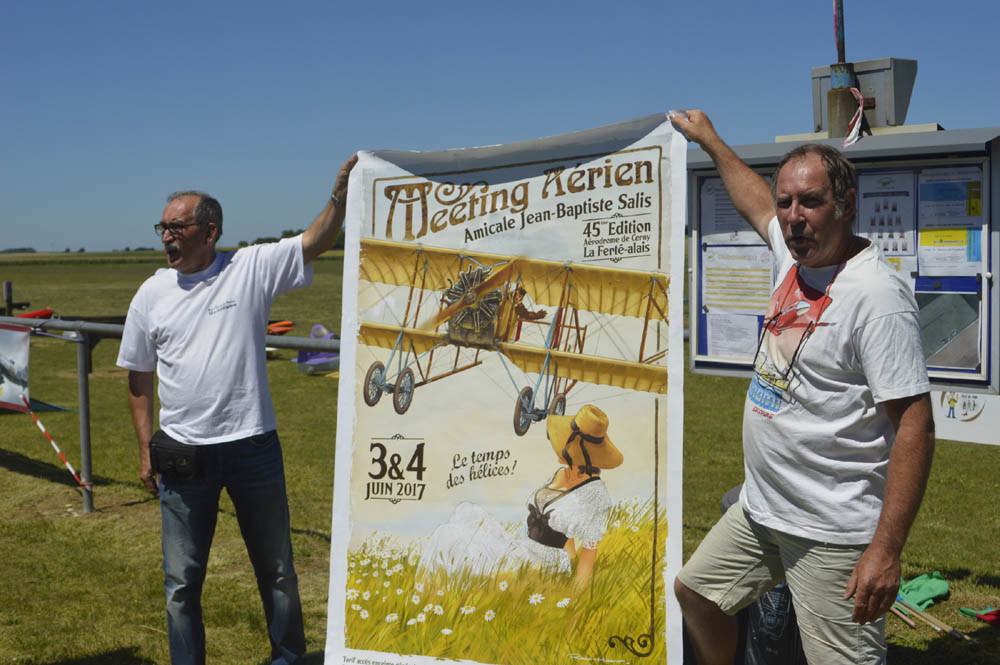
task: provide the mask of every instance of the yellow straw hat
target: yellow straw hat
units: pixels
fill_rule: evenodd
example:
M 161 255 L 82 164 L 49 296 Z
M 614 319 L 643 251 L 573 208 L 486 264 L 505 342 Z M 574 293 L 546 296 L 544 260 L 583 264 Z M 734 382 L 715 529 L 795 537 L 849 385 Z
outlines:
M 623 455 L 613 444 L 607 434 L 609 422 L 607 415 L 597 407 L 589 404 L 583 406 L 575 416 L 548 415 L 547 420 L 548 437 L 554 452 L 572 466 L 584 466 L 589 474 L 596 469 L 612 469 L 623 463 Z

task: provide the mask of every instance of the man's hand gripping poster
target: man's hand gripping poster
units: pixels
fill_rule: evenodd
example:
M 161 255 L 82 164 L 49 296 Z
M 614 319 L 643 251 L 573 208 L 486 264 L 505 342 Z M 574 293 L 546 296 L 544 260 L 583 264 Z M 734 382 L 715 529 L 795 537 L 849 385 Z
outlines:
M 347 215 L 340 385 L 326 663 L 431 663 L 441 659 L 501 665 L 581 662 L 656 663 L 681 661 L 680 619 L 669 585 L 681 563 L 682 327 L 683 243 L 686 144 L 663 113 L 593 130 L 501 146 L 435 152 L 365 151 L 351 175 Z

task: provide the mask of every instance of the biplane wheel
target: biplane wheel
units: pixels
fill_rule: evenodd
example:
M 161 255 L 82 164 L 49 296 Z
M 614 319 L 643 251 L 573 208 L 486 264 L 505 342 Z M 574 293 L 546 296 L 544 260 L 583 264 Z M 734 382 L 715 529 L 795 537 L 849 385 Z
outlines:
M 565 415 L 566 399 L 565 393 L 559 393 L 553 400 L 549 408 L 549 413 L 556 415 Z
M 407 411 L 412 401 L 415 383 L 414 372 L 409 368 L 405 368 L 399 375 L 396 382 L 393 394 L 393 405 L 396 412 L 401 415 Z
M 528 430 L 532 421 L 530 417 L 530 411 L 532 404 L 533 389 L 530 387 L 524 387 L 520 393 L 516 401 L 513 422 L 515 433 L 519 436 L 523 436 Z
M 384 365 L 379 361 L 375 361 L 369 368 L 365 376 L 363 395 L 365 403 L 369 406 L 375 406 L 381 398 L 383 392 L 382 387 L 384 376 Z

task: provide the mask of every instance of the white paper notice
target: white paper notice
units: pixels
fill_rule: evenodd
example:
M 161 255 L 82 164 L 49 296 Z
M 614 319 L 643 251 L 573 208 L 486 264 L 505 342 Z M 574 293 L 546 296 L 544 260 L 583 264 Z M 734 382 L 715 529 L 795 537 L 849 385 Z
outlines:
M 756 350 L 758 335 L 758 316 L 722 313 L 710 313 L 706 315 L 708 354 L 714 357 L 730 357 L 743 360 L 748 360 L 752 358 Z
M 945 276 L 965 276 L 976 275 L 982 271 L 981 233 L 979 229 L 955 228 L 940 228 L 936 229 L 921 229 L 918 252 L 919 268 L 922 275 Z
M 887 172 L 859 176 L 859 190 L 858 233 L 880 248 L 884 256 L 916 256 L 914 176 L 912 172 Z
M 922 229 L 926 227 L 968 228 L 982 226 L 982 171 L 979 166 L 962 168 L 944 168 L 923 170 L 919 176 L 919 224 Z
M 917 270 L 917 258 L 914 256 L 888 256 L 887 261 L 900 275 L 900 276 L 909 286 L 912 292 L 915 290 L 915 277 Z
M 996 435 L 1000 424 L 1000 396 L 975 393 L 946 391 L 932 393 L 931 400 L 934 411 L 934 419 L 937 438 L 984 444 L 1000 445 L 1000 438 Z
M 700 194 L 701 230 L 702 240 L 708 244 L 742 242 L 756 242 L 758 238 L 757 234 L 736 210 L 720 178 L 707 178 L 703 182 Z
M 765 313 L 769 301 L 772 284 L 772 254 L 766 245 L 748 246 L 708 246 L 702 253 L 702 304 L 708 313 L 722 311 L 752 315 L 761 315 Z

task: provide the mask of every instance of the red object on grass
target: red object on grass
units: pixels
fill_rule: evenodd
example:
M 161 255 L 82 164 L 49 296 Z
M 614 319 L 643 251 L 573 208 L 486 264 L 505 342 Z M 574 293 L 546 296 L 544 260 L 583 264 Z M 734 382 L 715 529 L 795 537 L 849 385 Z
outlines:
M 50 318 L 54 313 L 54 309 L 50 308 L 46 308 L 38 310 L 30 312 L 22 313 L 17 315 L 18 318 Z
M 268 323 L 267 330 L 267 334 L 276 335 L 281 335 L 291 331 L 294 327 L 294 321 L 283 320 L 281 321 L 273 321 Z
M 995 609 L 986 612 L 976 613 L 976 616 L 980 619 L 995 626 L 1000 625 L 1000 610 Z

